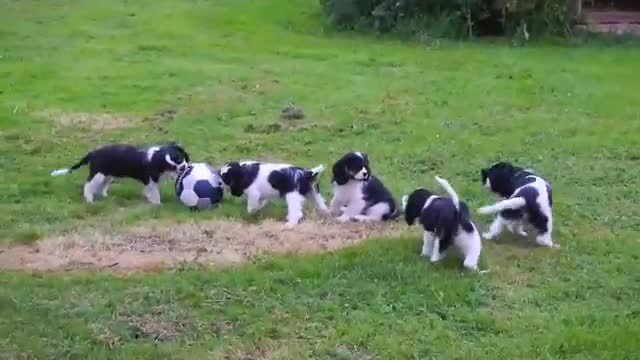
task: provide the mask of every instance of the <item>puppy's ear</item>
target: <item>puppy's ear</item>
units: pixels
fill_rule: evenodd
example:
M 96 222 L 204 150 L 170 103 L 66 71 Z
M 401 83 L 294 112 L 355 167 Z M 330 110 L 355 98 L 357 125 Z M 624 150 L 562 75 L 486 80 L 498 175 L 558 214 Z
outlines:
M 413 226 L 418 215 L 418 211 L 416 201 L 414 194 L 408 196 L 404 196 L 402 200 L 405 220 L 408 226 Z
M 339 185 L 343 185 L 347 183 L 349 180 L 349 175 L 347 174 L 345 162 L 345 157 L 343 157 L 334 164 L 332 168 L 333 178 L 335 182 Z
M 485 184 L 488 176 L 488 170 L 486 169 L 481 169 L 481 178 L 482 184 Z

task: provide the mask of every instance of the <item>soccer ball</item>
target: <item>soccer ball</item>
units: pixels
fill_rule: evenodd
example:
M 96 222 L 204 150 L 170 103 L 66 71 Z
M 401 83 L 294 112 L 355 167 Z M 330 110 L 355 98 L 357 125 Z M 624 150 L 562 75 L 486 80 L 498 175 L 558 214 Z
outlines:
M 217 206 L 222 201 L 223 195 L 223 184 L 221 179 L 216 170 L 206 163 L 191 163 L 185 170 L 180 173 L 176 179 L 175 185 L 176 195 L 180 202 L 194 210 L 204 209 Z

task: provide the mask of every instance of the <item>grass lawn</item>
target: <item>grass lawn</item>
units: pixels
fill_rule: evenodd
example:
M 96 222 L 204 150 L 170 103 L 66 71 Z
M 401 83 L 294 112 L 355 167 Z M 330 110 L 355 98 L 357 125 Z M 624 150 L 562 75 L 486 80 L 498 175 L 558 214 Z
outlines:
M 398 238 L 370 240 L 355 247 L 323 255 L 261 257 L 249 264 L 218 271 L 188 264 L 170 271 L 125 275 L 86 271 L 35 273 L 8 271 L 0 272 L 0 359 L 63 358 L 387 359 L 403 358 L 528 359 L 534 358 L 633 359 L 640 355 L 640 205 L 640 94 L 640 49 L 629 47 L 557 47 L 538 45 L 516 48 L 493 44 L 441 44 L 439 48 L 352 35 L 323 33 L 319 5 L 313 0 L 73 1 L 4 0 L 0 4 L 0 247 L 31 244 L 46 237 L 100 227 L 125 228 L 154 220 L 168 223 L 215 217 L 246 218 L 243 202 L 232 200 L 214 211 L 191 214 L 173 200 L 169 182 L 163 186 L 164 205 L 155 209 L 141 200 L 140 187 L 130 182 L 114 185 L 108 198 L 88 206 L 80 195 L 86 169 L 62 178 L 49 177 L 51 169 L 69 166 L 96 145 L 115 141 L 148 144 L 175 139 L 184 144 L 194 159 L 215 163 L 242 158 L 280 160 L 306 166 L 331 163 L 349 149 L 368 151 L 374 172 L 399 196 L 420 185 L 436 189 L 432 176 L 439 174 L 448 179 L 473 210 L 494 200 L 480 185 L 479 169 L 501 158 L 535 169 L 553 181 L 556 250 L 533 247 L 512 239 L 485 244 L 481 263 L 492 271 L 484 275 L 463 274 L 455 257 L 433 267 L 418 256 L 421 240 L 418 227 Z M 308 117 L 295 123 L 282 123 L 278 113 L 289 100 L 303 107 Z M 284 219 L 283 206 L 273 204 L 260 216 Z M 329 198 L 329 176 L 323 176 L 322 189 Z M 484 226 L 491 219 L 474 216 Z

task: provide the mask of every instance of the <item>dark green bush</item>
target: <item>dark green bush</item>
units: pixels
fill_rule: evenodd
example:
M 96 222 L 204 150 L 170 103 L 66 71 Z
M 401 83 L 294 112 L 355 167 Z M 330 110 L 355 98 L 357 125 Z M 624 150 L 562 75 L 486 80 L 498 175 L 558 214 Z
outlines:
M 454 38 L 493 35 L 522 36 L 526 38 L 530 35 L 566 35 L 570 30 L 570 19 L 566 6 L 567 0 L 393 0 L 320 0 L 329 24 L 339 30 L 372 30 L 382 33 L 394 32 L 403 35 Z

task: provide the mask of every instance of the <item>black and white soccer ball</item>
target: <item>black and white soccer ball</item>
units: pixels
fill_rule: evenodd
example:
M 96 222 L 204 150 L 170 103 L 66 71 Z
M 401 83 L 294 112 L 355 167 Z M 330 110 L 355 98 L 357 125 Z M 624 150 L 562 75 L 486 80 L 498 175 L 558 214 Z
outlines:
M 216 170 L 211 166 L 205 163 L 191 163 L 185 170 L 180 173 L 176 179 L 175 185 L 176 195 L 179 201 L 193 210 L 205 209 L 217 206 L 223 200 L 223 184 L 221 179 Z

